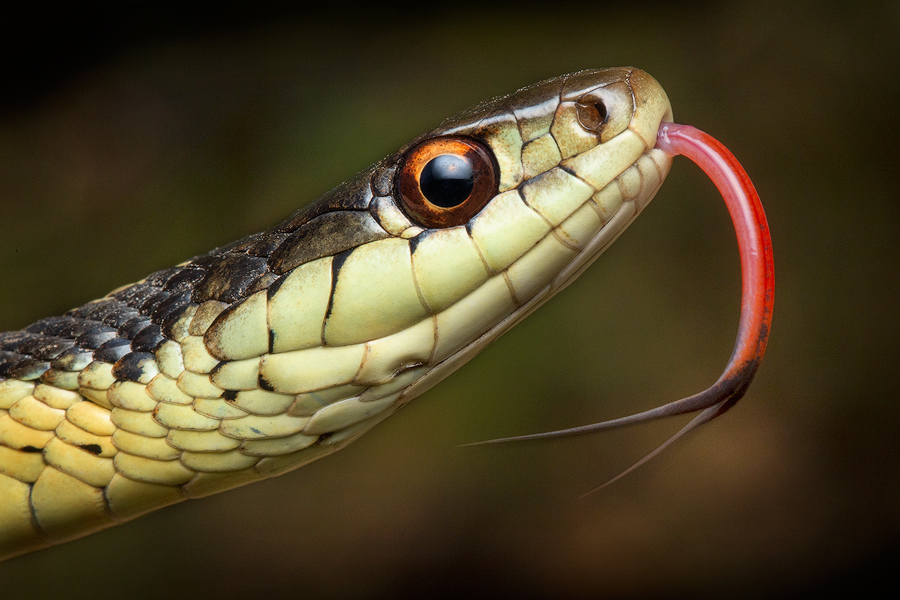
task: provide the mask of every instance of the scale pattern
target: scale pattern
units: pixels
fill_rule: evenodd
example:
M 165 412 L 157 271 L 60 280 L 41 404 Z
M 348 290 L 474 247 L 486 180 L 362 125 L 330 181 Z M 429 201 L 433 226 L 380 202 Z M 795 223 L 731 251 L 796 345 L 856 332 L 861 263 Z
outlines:
M 44 319 L 20 331 L 0 334 L 0 560 L 90 533 L 187 498 L 196 498 L 291 470 L 342 447 L 449 373 L 567 283 L 613 240 L 655 193 L 668 170 L 670 158 L 655 148 L 656 128 L 669 109 L 664 93 L 648 75 L 632 69 L 585 72 L 545 82 L 481 105 L 441 125 L 271 229 L 164 270 L 60 316 Z M 441 134 L 472 135 L 490 145 L 500 169 L 500 193 L 465 226 L 427 230 L 410 221 L 393 195 L 394 174 L 405 150 L 423 138 Z M 587 133 L 577 119 L 577 102 L 587 94 L 603 96 L 610 111 L 605 128 Z

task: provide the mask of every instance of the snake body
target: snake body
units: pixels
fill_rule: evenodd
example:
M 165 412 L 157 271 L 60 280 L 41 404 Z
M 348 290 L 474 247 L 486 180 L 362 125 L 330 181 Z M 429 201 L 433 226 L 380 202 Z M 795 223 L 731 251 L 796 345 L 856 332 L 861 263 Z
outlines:
M 452 372 L 571 281 L 616 238 L 656 193 L 672 160 L 655 146 L 660 121 L 672 119 L 668 99 L 656 81 L 638 69 L 589 70 L 549 80 L 481 104 L 441 124 L 274 227 L 156 273 L 57 317 L 45 318 L 19 331 L 0 334 L 0 560 L 83 536 L 182 500 L 201 497 L 292 470 L 341 448 Z M 486 151 L 496 178 L 483 208 L 453 224 L 430 222 L 402 199 L 397 185 L 411 151 L 435 139 L 469 140 Z

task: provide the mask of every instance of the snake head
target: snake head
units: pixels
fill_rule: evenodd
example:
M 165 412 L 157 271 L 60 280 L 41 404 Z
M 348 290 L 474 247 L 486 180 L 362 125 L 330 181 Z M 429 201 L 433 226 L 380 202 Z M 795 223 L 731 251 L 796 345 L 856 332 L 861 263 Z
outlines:
M 414 227 L 412 263 L 420 296 L 429 310 L 437 314 L 439 340 L 430 359 L 434 367 L 407 395 L 411 396 L 435 383 L 568 284 L 617 237 L 654 196 L 671 166 L 671 157 L 655 147 L 660 122 L 673 116 L 666 93 L 651 76 L 633 67 L 588 70 L 540 82 L 503 97 L 481 103 L 411 141 L 381 167 L 391 172 L 390 206 L 407 219 L 401 227 Z M 450 200 L 442 196 L 429 203 L 422 183 L 429 159 L 454 152 L 453 147 L 464 143 L 478 148 L 473 185 Z M 477 176 L 489 182 L 479 188 Z

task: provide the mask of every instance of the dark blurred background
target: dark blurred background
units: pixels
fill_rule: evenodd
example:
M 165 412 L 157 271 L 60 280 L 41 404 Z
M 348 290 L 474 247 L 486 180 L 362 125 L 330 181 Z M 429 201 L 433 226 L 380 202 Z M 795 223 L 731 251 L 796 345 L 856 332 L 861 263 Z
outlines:
M 94 536 L 0 565 L 0 593 L 6 598 L 81 597 L 448 597 L 480 591 L 493 597 L 775 597 L 829 591 L 859 592 L 900 560 L 900 413 L 898 373 L 898 93 L 900 89 L 900 6 L 895 2 L 754 2 L 534 4 L 480 6 L 458 1 L 387 14 L 374 6 L 343 15 L 260 1 L 199 9 L 190 4 L 85 2 L 63 9 L 35 8 L 3 17 L 0 116 L 0 330 L 16 329 L 275 222 L 446 117 L 477 102 L 548 77 L 588 67 L 636 65 L 652 73 L 668 91 L 677 120 L 709 131 L 732 149 L 752 176 L 766 207 L 776 252 L 777 300 L 768 356 L 746 398 L 734 410 L 618 483 L 583 499 L 581 494 L 614 475 L 680 427 L 676 421 L 575 439 L 468 448 L 463 443 L 598 421 L 640 410 L 698 391 L 714 381 L 729 356 L 737 324 L 740 278 L 732 226 L 712 184 L 687 160 L 678 158 L 666 186 L 628 232 L 576 283 L 439 386 L 344 451 L 280 478 L 170 508 Z

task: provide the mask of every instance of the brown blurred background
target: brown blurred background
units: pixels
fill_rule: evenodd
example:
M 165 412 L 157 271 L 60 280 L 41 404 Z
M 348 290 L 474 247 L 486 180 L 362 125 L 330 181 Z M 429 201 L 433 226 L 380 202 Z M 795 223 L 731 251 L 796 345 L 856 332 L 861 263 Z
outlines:
M 734 410 L 618 483 L 584 499 L 579 496 L 627 466 L 680 427 L 676 421 L 576 439 L 471 448 L 457 447 L 472 441 L 587 423 L 640 410 L 701 390 L 714 381 L 729 356 L 737 324 L 740 281 L 732 226 L 714 189 L 694 165 L 680 158 L 658 197 L 623 237 L 576 283 L 456 374 L 345 450 L 280 478 L 165 510 L 97 535 L 0 565 L 0 593 L 5 598 L 82 597 L 288 597 L 344 598 L 457 596 L 478 591 L 497 597 L 775 597 L 835 590 L 858 591 L 900 560 L 900 470 L 898 202 L 900 10 L 896 2 L 788 2 L 527 4 L 489 9 L 460 1 L 397 15 L 365 9 L 349 17 L 280 9 L 266 0 L 202 12 L 184 5 L 88 3 L 63 14 L 46 10 L 4 22 L 0 119 L 0 330 L 17 329 L 250 232 L 262 230 L 436 123 L 471 104 L 551 76 L 588 67 L 634 64 L 652 73 L 668 91 L 677 121 L 699 126 L 725 142 L 750 172 L 766 206 L 776 251 L 777 302 L 768 356 L 746 398 Z

